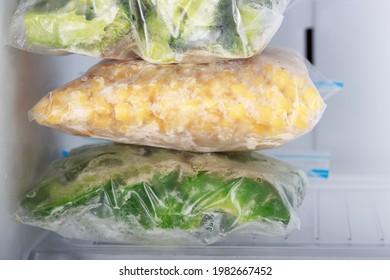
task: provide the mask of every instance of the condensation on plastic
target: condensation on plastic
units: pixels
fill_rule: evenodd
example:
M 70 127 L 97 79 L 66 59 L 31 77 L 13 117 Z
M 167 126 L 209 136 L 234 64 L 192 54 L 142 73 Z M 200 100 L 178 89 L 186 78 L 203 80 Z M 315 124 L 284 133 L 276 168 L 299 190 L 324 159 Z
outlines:
M 52 163 L 42 178 L 36 183 L 34 188 L 23 197 L 16 216 L 20 222 L 54 231 L 66 237 L 103 242 L 142 244 L 179 245 L 212 244 L 233 232 L 240 234 L 279 236 L 286 235 L 300 225 L 296 212 L 304 197 L 307 183 L 304 173 L 281 161 L 253 152 L 229 153 L 205 153 L 201 154 L 147 147 L 111 144 L 85 146 L 74 150 L 67 156 Z
M 295 139 L 311 130 L 319 120 L 326 106 L 309 77 L 304 63 L 298 54 L 289 50 L 280 48 L 269 48 L 259 55 L 249 59 L 226 61 L 210 64 L 181 64 L 161 65 L 149 64 L 143 60 L 129 61 L 107 61 L 97 65 L 83 76 L 48 94 L 30 112 L 30 118 L 43 125 L 59 129 L 68 133 L 92 137 L 130 144 L 137 144 L 200 152 L 231 151 L 263 149 L 276 147 Z
M 267 46 L 283 20 L 283 13 L 291 0 L 126 0 L 76 0 L 22 0 L 12 20 L 10 32 L 10 46 L 33 52 L 56 55 L 70 53 L 75 53 L 97 57 L 119 59 L 131 59 L 138 55 L 149 62 L 158 63 L 191 62 L 210 62 L 223 58 L 248 58 L 260 52 Z

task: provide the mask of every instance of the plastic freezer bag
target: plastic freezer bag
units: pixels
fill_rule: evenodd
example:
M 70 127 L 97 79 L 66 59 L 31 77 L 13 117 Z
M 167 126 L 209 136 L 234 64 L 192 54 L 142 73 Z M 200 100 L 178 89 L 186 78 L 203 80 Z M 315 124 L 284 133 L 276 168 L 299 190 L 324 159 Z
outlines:
M 259 55 L 249 59 L 226 61 L 210 64 L 181 64 L 161 65 L 149 64 L 143 60 L 129 61 L 107 61 L 97 65 L 80 78 L 48 94 L 30 111 L 30 117 L 41 124 L 74 134 L 88 136 L 131 144 L 137 144 L 200 152 L 265 149 L 279 146 L 309 132 L 319 120 L 326 107 L 309 77 L 304 63 L 298 54 L 287 49 L 269 48 Z
M 295 212 L 300 205 L 304 196 L 307 180 L 304 175 L 293 167 L 280 161 L 252 152 L 211 154 L 207 153 L 200 154 L 155 148 L 114 144 L 110 144 L 85 146 L 74 150 L 66 157 L 53 162 L 46 172 L 31 191 L 24 196 L 17 214 L 21 222 L 54 231 L 66 237 L 105 242 L 114 242 L 140 244 L 178 245 L 209 244 L 219 240 L 231 232 L 259 235 L 277 236 L 286 234 L 300 225 Z
M 15 47 L 37 53 L 59 55 L 57 54 L 75 53 L 97 57 L 136 57 L 132 50 L 134 46 L 134 40 L 131 31 L 131 23 L 129 19 L 129 5 L 128 0 L 21 0 L 11 23 L 10 36 L 10 44 Z
M 11 45 L 30 51 L 50 54 L 75 53 L 106 58 L 125 59 L 132 58 L 136 54 L 151 62 L 160 63 L 168 63 L 184 61 L 208 62 L 217 58 L 240 58 L 249 57 L 263 50 L 279 27 L 283 18 L 282 14 L 290 0 L 124 0 L 21 0 L 11 25 Z

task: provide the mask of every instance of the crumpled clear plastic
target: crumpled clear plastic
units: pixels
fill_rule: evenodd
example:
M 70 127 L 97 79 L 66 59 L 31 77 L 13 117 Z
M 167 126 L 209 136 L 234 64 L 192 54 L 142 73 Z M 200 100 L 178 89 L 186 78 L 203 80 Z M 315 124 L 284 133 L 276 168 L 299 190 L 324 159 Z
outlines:
M 304 173 L 281 161 L 253 152 L 229 153 L 206 153 L 202 154 L 155 148 L 115 144 L 105 144 L 84 146 L 71 151 L 69 155 L 53 162 L 41 178 L 22 199 L 16 216 L 20 222 L 56 232 L 66 237 L 103 242 L 168 245 L 195 245 L 210 244 L 220 240 L 233 232 L 243 236 L 250 235 L 284 236 L 300 225 L 296 212 L 303 200 L 307 183 Z
M 105 61 L 95 66 L 81 77 L 48 94 L 34 106 L 30 113 L 30 118 L 35 120 L 40 124 L 58 129 L 73 134 L 92 137 L 130 144 L 136 144 L 199 152 L 234 151 L 266 149 L 280 146 L 312 130 L 320 119 L 326 107 L 320 95 L 310 79 L 304 62 L 299 54 L 287 49 L 270 47 L 260 54 L 249 59 L 225 61 L 208 64 L 176 64 L 162 65 L 150 64 L 142 60 L 126 61 Z
M 247 58 L 261 52 L 267 45 L 281 24 L 284 12 L 290 0 L 127 0 L 21 0 L 11 24 L 10 45 L 28 51 L 46 54 L 59 54 L 74 53 L 103 58 L 126 59 L 133 58 L 137 55 L 150 62 L 157 63 L 196 62 L 210 62 L 220 58 Z

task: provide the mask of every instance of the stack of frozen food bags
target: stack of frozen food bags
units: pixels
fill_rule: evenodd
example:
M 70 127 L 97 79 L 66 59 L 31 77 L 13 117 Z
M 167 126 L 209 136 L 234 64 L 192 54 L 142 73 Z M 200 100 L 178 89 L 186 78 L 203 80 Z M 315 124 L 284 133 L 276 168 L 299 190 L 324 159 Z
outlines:
M 38 0 L 21 2 L 13 20 L 11 32 L 14 46 L 30 51 L 51 54 L 74 53 L 116 59 L 102 61 L 79 78 L 49 93 L 31 109 L 29 116 L 40 124 L 73 134 L 109 140 L 113 143 L 84 146 L 71 151 L 69 155 L 53 162 L 32 190 L 23 197 L 18 215 L 21 222 L 55 231 L 63 236 L 105 242 L 120 242 L 138 244 L 210 244 L 233 232 L 275 236 L 286 234 L 300 225 L 296 213 L 304 197 L 307 180 L 302 172 L 287 164 L 260 154 L 257 150 L 280 146 L 310 131 L 321 118 L 325 105 L 309 77 L 305 64 L 298 54 L 286 49 L 265 47 L 281 23 L 288 0 L 77 0 Z

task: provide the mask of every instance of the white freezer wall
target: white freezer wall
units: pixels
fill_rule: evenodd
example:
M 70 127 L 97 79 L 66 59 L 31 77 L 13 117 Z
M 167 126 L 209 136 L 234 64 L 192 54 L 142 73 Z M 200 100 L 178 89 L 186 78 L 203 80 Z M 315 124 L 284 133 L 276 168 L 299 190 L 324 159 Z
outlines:
M 44 150 L 52 147 L 44 143 L 44 139 L 49 141 L 51 137 L 49 132 L 28 123 L 27 112 L 28 106 L 37 98 L 32 91 L 42 86 L 42 80 L 37 80 L 34 76 L 44 75 L 47 71 L 46 67 L 42 67 L 42 61 L 33 56 L 15 52 L 5 46 L 5 36 L 10 16 L 15 5 L 14 1 L 6 1 L 0 6 L 1 32 L 2 32 L 0 50 L 0 82 L 1 86 L 0 117 L 0 127 L 1 131 L 0 144 L 0 231 L 1 238 L 0 243 L 0 259 L 6 259 L 20 258 L 29 246 L 32 240 L 39 234 L 39 230 L 16 223 L 13 216 L 17 199 L 26 189 L 35 175 L 35 171 L 41 159 L 49 154 Z
M 314 28 L 314 63 L 321 72 L 331 79 L 344 81 L 344 88 L 340 93 L 327 101 L 328 106 L 314 133 L 304 137 L 295 143 L 288 144 L 286 148 L 297 148 L 314 147 L 319 150 L 331 152 L 331 175 L 390 176 L 390 130 L 388 124 L 390 120 L 390 52 L 390 0 L 302 0 L 286 12 L 284 22 L 274 39 L 273 44 L 291 47 L 305 54 L 304 29 L 310 27 Z
M 390 67 L 390 19 L 389 15 L 390 7 L 390 1 L 386 0 L 355 1 L 321 1 L 317 3 L 315 11 L 315 32 L 316 63 L 324 73 L 333 77 L 342 79 L 345 84 L 345 88 L 339 96 L 329 101 L 328 109 L 322 120 L 318 135 L 318 147 L 331 150 L 333 155 L 333 167 L 336 172 L 346 174 L 385 175 L 390 176 Z

